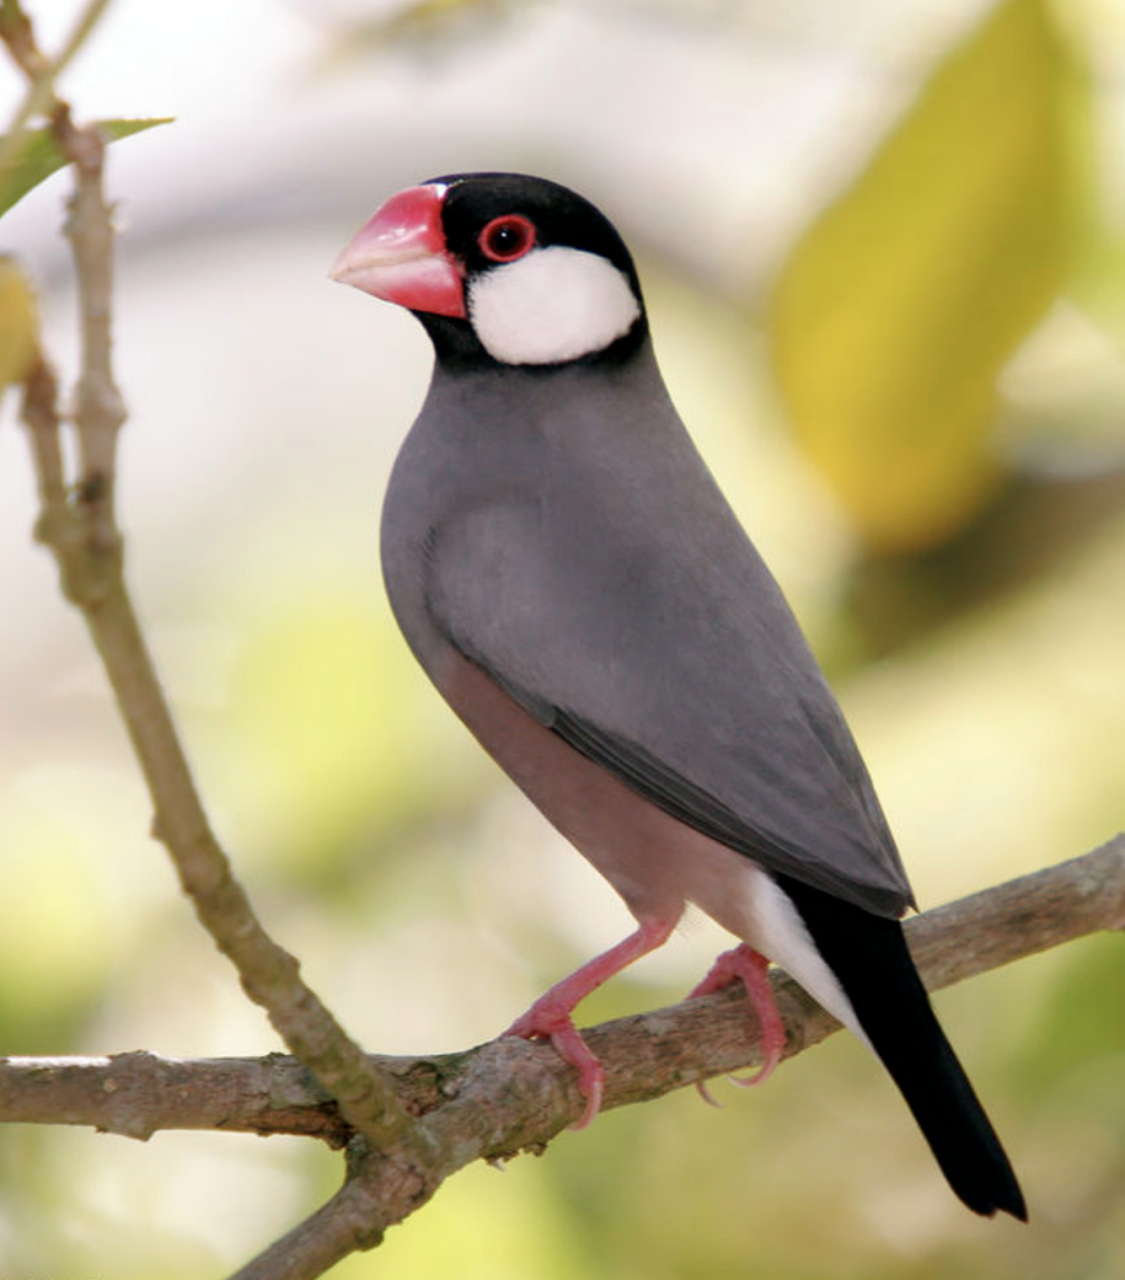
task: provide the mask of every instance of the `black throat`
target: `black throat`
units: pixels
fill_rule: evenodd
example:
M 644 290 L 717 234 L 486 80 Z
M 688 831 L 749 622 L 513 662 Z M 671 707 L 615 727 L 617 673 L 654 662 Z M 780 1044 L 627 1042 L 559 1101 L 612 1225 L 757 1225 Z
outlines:
M 647 318 L 643 311 L 626 333 L 604 348 L 572 361 L 544 364 L 508 365 L 495 359 L 486 351 L 467 320 L 418 311 L 413 312 L 426 331 L 433 345 L 438 364 L 444 372 L 451 374 L 494 372 L 517 368 L 522 372 L 547 376 L 564 369 L 587 367 L 604 370 L 620 369 L 630 364 L 645 346 L 649 335 Z

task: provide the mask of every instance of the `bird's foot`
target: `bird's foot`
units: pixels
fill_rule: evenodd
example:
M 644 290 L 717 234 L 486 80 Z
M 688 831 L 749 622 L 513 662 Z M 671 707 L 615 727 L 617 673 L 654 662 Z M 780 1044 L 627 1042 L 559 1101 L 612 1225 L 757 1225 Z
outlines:
M 549 991 L 506 1030 L 504 1036 L 548 1040 L 560 1056 L 578 1072 L 578 1087 L 586 1102 L 585 1110 L 579 1120 L 569 1127 L 577 1131 L 587 1128 L 600 1110 L 604 1087 L 604 1068 L 574 1025 L 569 1009 L 561 1007 Z
M 586 964 L 550 989 L 503 1034 L 529 1039 L 547 1039 L 564 1060 L 578 1071 L 580 1091 L 587 1101 L 582 1117 L 571 1128 L 578 1130 L 586 1128 L 598 1113 L 603 1095 L 605 1074 L 602 1065 L 574 1026 L 572 1013 L 578 1003 L 609 978 L 620 972 L 635 960 L 657 948 L 667 939 L 675 925 L 677 917 L 643 919 L 633 934 Z
M 769 960 L 745 943 L 720 955 L 706 976 L 689 994 L 689 998 L 710 994 L 724 988 L 737 979 L 741 980 L 760 1024 L 760 1048 L 762 1059 L 760 1067 L 753 1075 L 746 1077 L 727 1076 L 729 1080 L 740 1087 L 748 1087 L 762 1083 L 768 1078 L 781 1060 L 785 1045 L 785 1031 L 768 976 Z M 703 1082 L 697 1082 L 696 1087 L 704 1101 L 713 1106 L 719 1106 Z

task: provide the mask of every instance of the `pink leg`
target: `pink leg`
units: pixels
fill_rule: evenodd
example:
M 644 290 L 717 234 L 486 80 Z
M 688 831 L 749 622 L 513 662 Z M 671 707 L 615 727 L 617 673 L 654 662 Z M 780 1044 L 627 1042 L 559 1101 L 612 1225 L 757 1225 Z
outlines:
M 607 980 L 641 957 L 663 945 L 675 927 L 676 919 L 645 920 L 634 933 L 612 948 L 596 957 L 548 990 L 504 1034 L 528 1039 L 539 1038 L 548 1039 L 562 1058 L 578 1070 L 579 1087 L 587 1102 L 583 1117 L 571 1128 L 581 1130 L 590 1124 L 600 1108 L 604 1082 L 604 1070 L 575 1027 L 572 1018 L 573 1010 L 579 1002 Z
M 784 1026 L 775 1001 L 768 975 L 769 960 L 746 944 L 741 945 L 720 955 L 706 976 L 689 994 L 689 998 L 709 994 L 724 988 L 737 978 L 741 980 L 760 1024 L 760 1044 L 762 1063 L 757 1072 L 748 1078 L 727 1077 L 742 1088 L 765 1082 L 779 1063 L 785 1046 Z M 717 1105 L 702 1081 L 696 1086 L 704 1100 L 713 1105 Z

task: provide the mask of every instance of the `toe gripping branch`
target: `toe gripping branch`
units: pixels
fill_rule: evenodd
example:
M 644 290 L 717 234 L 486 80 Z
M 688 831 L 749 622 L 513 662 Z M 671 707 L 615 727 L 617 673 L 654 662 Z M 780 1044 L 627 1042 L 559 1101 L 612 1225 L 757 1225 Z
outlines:
M 689 994 L 689 998 L 706 995 L 721 990 L 737 979 L 741 981 L 760 1025 L 760 1039 L 761 1065 L 755 1073 L 747 1077 L 727 1076 L 732 1083 L 740 1087 L 751 1087 L 767 1080 L 781 1060 L 785 1045 L 785 1031 L 768 976 L 769 960 L 745 943 L 720 955 L 706 976 Z M 720 1106 L 702 1080 L 695 1085 L 701 1097 L 711 1106 Z
M 617 945 L 596 957 L 548 990 L 504 1034 L 529 1039 L 548 1039 L 561 1057 L 578 1071 L 580 1091 L 586 1099 L 586 1106 L 581 1119 L 571 1127 L 576 1130 L 584 1129 L 592 1122 L 600 1109 L 604 1086 L 604 1068 L 575 1027 L 572 1015 L 577 1004 L 591 992 L 639 958 L 658 948 L 668 939 L 677 920 L 658 919 L 642 922 L 636 931 Z
M 600 1109 L 604 1088 L 605 1070 L 573 1023 L 573 1012 L 578 1003 L 603 983 L 667 941 L 677 921 L 660 919 L 642 922 L 635 932 L 552 987 L 506 1030 L 504 1035 L 548 1040 L 563 1059 L 577 1070 L 579 1090 L 586 1099 L 585 1111 L 572 1128 L 581 1131 L 591 1123 Z M 768 977 L 768 960 L 744 943 L 720 956 L 704 979 L 689 993 L 689 998 L 710 994 L 740 979 L 760 1024 L 762 1064 L 751 1077 L 728 1077 L 737 1085 L 746 1087 L 766 1081 L 781 1059 L 785 1044 L 784 1028 Z M 696 1087 L 705 1101 L 718 1106 L 702 1081 Z

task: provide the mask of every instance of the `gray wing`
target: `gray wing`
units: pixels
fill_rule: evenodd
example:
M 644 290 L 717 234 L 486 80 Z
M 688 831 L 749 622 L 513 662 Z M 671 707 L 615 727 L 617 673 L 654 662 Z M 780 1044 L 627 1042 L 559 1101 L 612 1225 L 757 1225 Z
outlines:
M 671 815 L 776 872 L 787 874 L 882 915 L 899 915 L 913 901 L 909 885 L 858 749 L 778 587 L 715 489 L 690 530 L 676 529 L 671 518 L 656 531 L 642 521 L 643 537 L 627 507 L 585 501 L 571 489 L 562 503 L 548 490 L 529 498 L 514 497 L 464 510 L 431 531 L 426 559 L 426 608 L 447 639 L 546 726 Z

